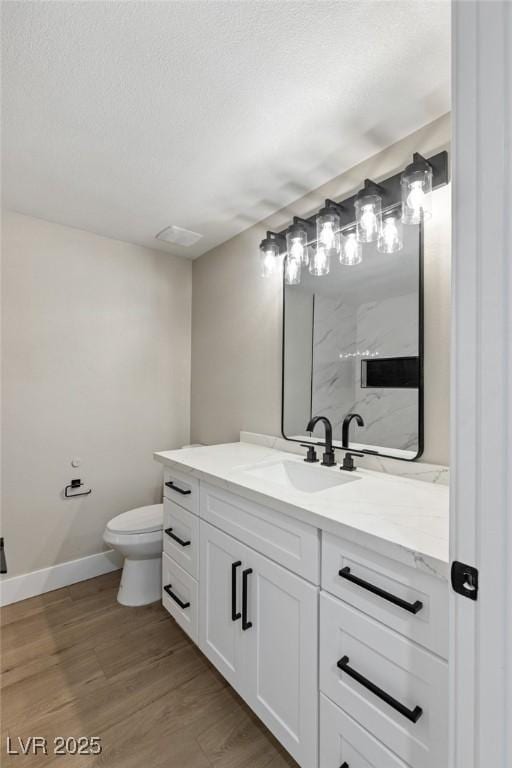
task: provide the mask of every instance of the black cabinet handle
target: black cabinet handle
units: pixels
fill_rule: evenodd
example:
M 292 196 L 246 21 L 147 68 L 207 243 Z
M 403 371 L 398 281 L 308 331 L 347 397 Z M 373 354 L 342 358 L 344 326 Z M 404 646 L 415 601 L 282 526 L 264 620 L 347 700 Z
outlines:
M 231 564 L 231 617 L 233 622 L 241 618 L 241 613 L 237 611 L 236 577 L 237 573 L 237 568 L 241 566 L 241 561 L 237 561 Z
M 165 486 L 168 487 L 178 493 L 182 495 L 188 495 L 192 492 L 189 488 L 188 490 L 180 488 L 179 486 L 175 485 L 173 481 L 169 481 L 165 483 Z
M 349 764 L 345 761 L 340 767 L 341 768 L 350 768 Z
M 181 539 L 173 533 L 173 528 L 171 527 L 166 529 L 165 528 L 165 533 L 171 538 L 181 545 L 183 547 L 185 547 L 191 544 L 190 540 L 185 541 Z
M 422 707 L 416 706 L 412 711 L 355 670 L 349 666 L 349 656 L 343 656 L 337 663 L 338 668 L 355 680 L 364 687 L 412 722 L 416 723 L 423 713 Z
M 7 566 L 5 554 L 4 538 L 2 536 L 0 539 L 0 574 L 7 574 Z
M 408 602 L 376 586 L 357 577 L 352 574 L 349 567 L 345 567 L 339 571 L 339 576 L 346 579 L 352 583 L 356 584 L 361 587 L 411 613 L 416 614 L 423 608 L 423 603 L 418 600 L 413 603 Z
M 247 568 L 242 573 L 242 628 L 244 631 L 250 629 L 253 623 L 247 620 L 247 605 L 248 579 L 249 575 L 253 573 L 253 568 Z
M 165 585 L 163 588 L 166 593 L 178 604 L 180 608 L 185 609 L 190 607 L 190 602 L 185 602 L 181 601 L 175 593 L 171 590 L 172 584 Z

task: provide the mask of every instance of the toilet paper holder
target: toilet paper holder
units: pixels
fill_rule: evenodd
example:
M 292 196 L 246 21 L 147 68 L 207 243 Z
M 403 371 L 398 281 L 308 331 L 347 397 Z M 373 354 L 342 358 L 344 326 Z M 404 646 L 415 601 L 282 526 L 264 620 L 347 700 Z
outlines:
M 85 491 L 77 493 L 68 493 L 68 489 L 75 490 L 83 486 L 83 482 L 79 479 L 72 479 L 70 484 L 66 485 L 64 490 L 64 494 L 65 498 L 70 498 L 80 496 L 88 495 L 92 493 L 92 488 Z

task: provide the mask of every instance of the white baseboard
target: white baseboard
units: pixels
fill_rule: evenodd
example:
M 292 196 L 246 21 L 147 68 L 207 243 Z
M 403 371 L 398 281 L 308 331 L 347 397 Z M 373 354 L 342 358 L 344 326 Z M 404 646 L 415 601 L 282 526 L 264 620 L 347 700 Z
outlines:
M 3 578 L 0 582 L 0 606 L 6 605 L 48 592 L 122 568 L 122 556 L 113 550 L 108 551 L 88 556 L 24 574 L 8 578 Z

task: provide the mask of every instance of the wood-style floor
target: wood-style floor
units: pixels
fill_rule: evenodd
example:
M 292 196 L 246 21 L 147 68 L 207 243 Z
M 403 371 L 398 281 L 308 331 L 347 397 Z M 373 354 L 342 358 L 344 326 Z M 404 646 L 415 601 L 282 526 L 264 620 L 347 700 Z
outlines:
M 40 596 L 1 609 L 2 637 L 2 745 L 0 765 L 16 768 L 36 765 L 107 766 L 113 768 L 283 768 L 296 764 L 158 603 L 140 608 L 121 607 L 116 600 L 119 571 Z M 103 750 L 100 756 L 56 756 L 51 753 L 54 736 L 100 736 Z M 41 736 L 48 740 L 50 754 L 6 756 L 6 736 L 16 745 L 18 737 Z

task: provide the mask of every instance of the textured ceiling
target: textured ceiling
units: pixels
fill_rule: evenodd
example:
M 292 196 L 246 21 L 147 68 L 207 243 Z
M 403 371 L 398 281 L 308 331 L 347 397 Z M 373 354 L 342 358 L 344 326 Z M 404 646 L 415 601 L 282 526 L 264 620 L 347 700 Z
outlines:
M 450 3 L 421 0 L 320 0 L 305 2 L 274 0 L 185 0 L 165 2 L 3 2 L 3 194 L 5 207 L 100 234 L 194 258 L 449 110 L 449 71 Z M 190 249 L 158 242 L 153 236 L 171 223 L 204 234 L 203 239 Z

